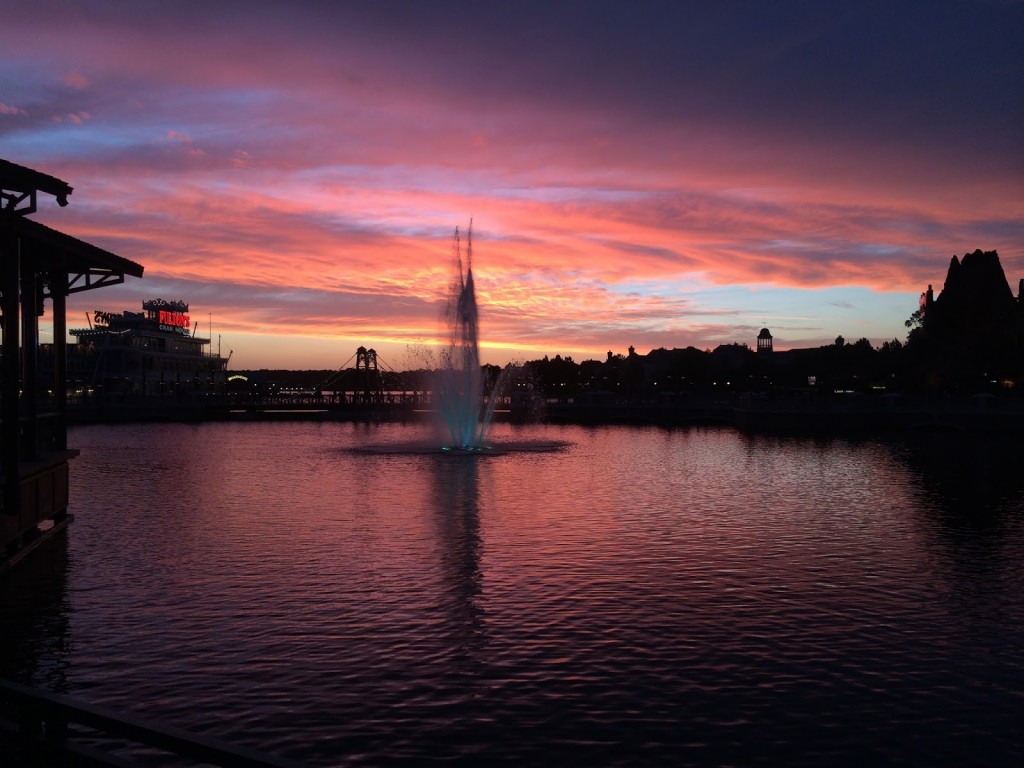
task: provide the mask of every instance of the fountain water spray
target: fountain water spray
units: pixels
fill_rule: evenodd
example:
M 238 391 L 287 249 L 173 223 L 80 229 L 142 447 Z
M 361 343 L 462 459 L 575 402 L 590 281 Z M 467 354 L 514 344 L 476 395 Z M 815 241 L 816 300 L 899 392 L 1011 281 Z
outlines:
M 445 439 L 451 439 L 447 447 L 467 451 L 487 450 L 485 436 L 492 417 L 498 394 L 498 386 L 484 405 L 479 354 L 478 323 L 479 318 L 472 271 L 472 221 L 469 222 L 464 263 L 459 230 L 456 226 L 453 242 L 453 258 L 454 274 L 446 310 L 446 318 L 450 333 L 447 347 L 443 352 L 435 386 L 435 406 L 446 431 Z

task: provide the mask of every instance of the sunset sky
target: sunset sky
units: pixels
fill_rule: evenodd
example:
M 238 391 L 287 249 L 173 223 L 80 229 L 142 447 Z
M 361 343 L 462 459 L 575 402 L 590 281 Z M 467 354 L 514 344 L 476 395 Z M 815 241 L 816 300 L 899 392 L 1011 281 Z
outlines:
M 440 311 L 449 281 L 452 232 L 473 220 L 474 266 L 486 363 L 562 354 L 581 360 L 624 351 L 754 342 L 762 325 L 771 328 L 777 348 L 816 346 L 836 338 L 905 339 L 904 323 L 928 282 L 940 290 L 951 255 L 997 249 L 1015 294 L 1024 264 L 1024 3 L 1008 0 L 909 2 L 321 2 L 25 2 L 2 0 L 0 4 L 0 157 L 57 176 L 76 188 L 66 209 L 44 199 L 35 219 L 145 265 L 145 278 L 70 298 L 69 324 L 81 327 L 85 311 L 139 309 L 144 298 L 184 299 L 202 334 L 234 352 L 230 368 L 340 368 L 360 344 L 375 347 L 390 368 L 412 368 L 438 336 Z

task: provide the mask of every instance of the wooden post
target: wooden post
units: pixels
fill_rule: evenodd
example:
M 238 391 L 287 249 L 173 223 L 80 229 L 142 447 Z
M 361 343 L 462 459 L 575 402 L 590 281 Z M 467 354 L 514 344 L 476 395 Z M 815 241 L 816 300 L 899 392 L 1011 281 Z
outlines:
M 13 229 L 13 213 L 2 211 L 0 221 L 2 231 L 0 244 L 0 307 L 3 316 L 2 363 L 2 383 L 0 387 L 0 420 L 3 426 L 0 447 L 2 454 L 2 472 L 5 480 L 3 493 L 5 514 L 20 515 L 20 481 L 19 336 L 19 312 L 20 262 L 19 245 Z
M 22 409 L 23 423 L 22 458 L 35 459 L 38 454 L 38 420 L 37 365 L 38 343 L 37 284 L 38 277 L 34 269 L 22 264 L 21 275 L 21 315 Z
M 53 406 L 55 422 L 54 429 L 54 449 L 59 450 L 67 449 L 67 401 L 68 397 L 67 374 L 67 334 L 66 305 L 68 276 L 64 264 L 64 258 L 59 258 L 60 266 L 54 268 L 50 275 L 50 289 L 52 301 L 53 323 L 53 369 L 54 373 L 53 390 Z

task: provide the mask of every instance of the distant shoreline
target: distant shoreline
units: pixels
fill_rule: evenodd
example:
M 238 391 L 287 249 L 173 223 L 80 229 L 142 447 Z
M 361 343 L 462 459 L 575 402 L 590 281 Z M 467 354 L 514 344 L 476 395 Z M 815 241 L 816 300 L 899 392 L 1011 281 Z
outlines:
M 1024 434 L 1024 401 L 1019 397 L 986 395 L 959 396 L 939 394 L 913 395 L 848 393 L 829 395 L 813 393 L 742 393 L 718 395 L 699 393 L 628 397 L 597 393 L 575 398 L 516 404 L 498 414 L 497 419 L 526 423 L 578 424 L 587 426 L 626 424 L 672 427 L 725 426 L 748 431 L 821 433 L 826 432 L 891 432 L 937 430 L 1011 434 Z M 215 398 L 120 398 L 68 405 L 67 416 L 69 425 L 171 422 L 193 423 L 211 421 L 428 421 L 430 411 L 421 403 L 335 404 L 312 401 L 241 403 Z

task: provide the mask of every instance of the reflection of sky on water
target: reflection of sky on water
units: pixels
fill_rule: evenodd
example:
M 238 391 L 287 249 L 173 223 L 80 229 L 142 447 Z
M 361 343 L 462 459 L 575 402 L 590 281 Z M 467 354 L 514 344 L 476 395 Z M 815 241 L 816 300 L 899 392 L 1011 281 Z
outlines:
M 753 743 L 765 762 L 786 762 L 797 750 L 811 762 L 961 756 L 997 762 L 1020 745 L 1011 705 L 1024 684 L 1022 488 L 1009 456 L 954 442 L 966 460 L 935 442 L 749 437 L 726 430 L 499 427 L 496 441 L 569 440 L 564 451 L 480 457 L 352 452 L 360 444 L 401 445 L 423 439 L 423 430 L 403 425 L 209 424 L 76 429 L 71 442 L 83 450 L 72 471 L 76 521 L 70 531 L 67 568 L 57 568 L 53 590 L 32 578 L 39 597 L 4 641 L 24 674 L 103 704 L 185 727 L 216 725 L 222 736 L 318 764 L 336 764 L 339 754 L 402 758 L 488 756 L 519 763 L 590 758 L 626 764 L 686 756 L 692 762 L 746 762 Z M 971 734 L 983 730 L 991 735 L 980 748 Z

